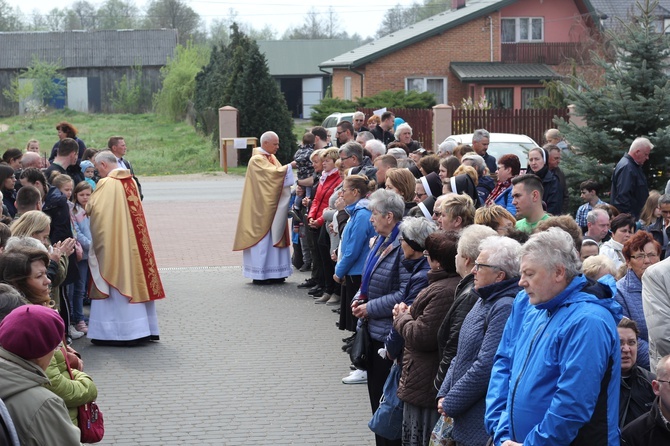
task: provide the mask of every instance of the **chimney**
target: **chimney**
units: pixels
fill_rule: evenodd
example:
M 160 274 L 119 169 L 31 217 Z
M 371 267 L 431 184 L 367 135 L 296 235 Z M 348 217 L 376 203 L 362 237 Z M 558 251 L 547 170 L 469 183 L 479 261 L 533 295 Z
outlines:
M 460 9 L 464 7 L 465 7 L 466 0 L 452 0 L 452 8 L 450 9 L 455 10 Z

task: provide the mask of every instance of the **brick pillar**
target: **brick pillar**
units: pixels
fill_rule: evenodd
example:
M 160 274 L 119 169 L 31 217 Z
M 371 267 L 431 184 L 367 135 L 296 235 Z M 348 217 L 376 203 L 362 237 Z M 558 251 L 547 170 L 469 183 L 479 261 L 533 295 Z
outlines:
M 439 145 L 446 138 L 452 135 L 452 119 L 453 109 L 451 106 L 443 104 L 439 104 L 433 107 L 433 131 L 434 135 L 433 144 L 433 150 L 436 152 Z
M 233 138 L 238 137 L 238 111 L 236 108 L 229 106 L 225 106 L 219 109 L 219 147 L 220 167 L 224 167 L 223 156 L 223 146 L 220 138 Z M 237 150 L 232 147 L 232 144 L 229 144 L 227 150 L 227 167 L 234 167 L 238 166 L 238 161 Z

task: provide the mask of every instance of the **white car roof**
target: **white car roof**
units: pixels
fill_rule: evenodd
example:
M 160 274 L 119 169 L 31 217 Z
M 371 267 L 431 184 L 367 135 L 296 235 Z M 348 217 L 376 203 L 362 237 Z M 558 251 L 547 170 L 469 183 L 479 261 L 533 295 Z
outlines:
M 510 142 L 529 143 L 538 146 L 536 142 L 531 138 L 526 135 L 519 134 L 499 133 L 490 133 L 490 142 Z M 445 141 L 449 140 L 453 140 L 461 144 L 469 144 L 472 142 L 472 138 L 473 134 L 459 134 L 457 135 L 452 135 L 445 139 Z

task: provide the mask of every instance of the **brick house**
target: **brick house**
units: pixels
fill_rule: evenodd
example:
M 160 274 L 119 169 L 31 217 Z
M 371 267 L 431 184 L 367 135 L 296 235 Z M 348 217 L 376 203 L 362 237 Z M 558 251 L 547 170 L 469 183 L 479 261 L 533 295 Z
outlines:
M 346 99 L 373 95 L 384 90 L 413 90 L 434 92 L 438 104 L 460 105 L 461 99 L 486 97 L 497 108 L 527 108 L 534 97 L 544 94 L 543 81 L 559 78 L 571 68 L 570 58 L 577 60 L 578 65 L 588 63 L 588 49 L 601 25 L 601 16 L 589 0 L 452 0 L 452 9 L 434 16 L 321 63 L 320 69 L 331 69 L 333 96 Z

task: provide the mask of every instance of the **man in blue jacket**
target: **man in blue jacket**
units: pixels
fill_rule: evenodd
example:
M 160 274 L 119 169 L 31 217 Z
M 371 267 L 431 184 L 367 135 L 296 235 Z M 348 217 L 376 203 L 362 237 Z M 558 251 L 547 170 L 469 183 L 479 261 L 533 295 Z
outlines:
M 621 308 L 612 297 L 614 290 L 604 284 L 589 282 L 580 272 L 581 263 L 571 237 L 559 228 L 550 228 L 531 237 L 521 250 L 521 277 L 519 284 L 525 289 L 517 295 L 497 352 L 486 399 L 485 425 L 496 446 L 537 445 L 619 445 L 618 416 L 620 369 L 620 348 L 616 325 L 621 318 Z

